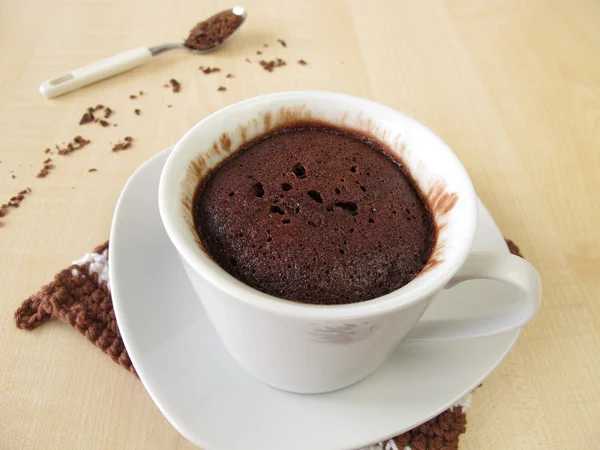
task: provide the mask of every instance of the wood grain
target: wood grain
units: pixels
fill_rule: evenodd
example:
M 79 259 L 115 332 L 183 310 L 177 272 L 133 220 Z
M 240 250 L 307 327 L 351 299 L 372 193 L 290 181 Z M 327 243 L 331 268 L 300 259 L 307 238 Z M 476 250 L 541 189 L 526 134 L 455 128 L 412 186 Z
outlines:
M 52 278 L 54 273 L 107 238 L 113 209 L 125 181 L 140 163 L 176 142 L 198 120 L 228 104 L 260 94 L 293 89 L 333 90 L 371 98 L 410 114 L 433 129 L 456 151 L 470 172 L 479 193 L 506 235 L 513 238 L 540 272 L 544 285 L 544 305 L 537 319 L 527 327 L 514 351 L 476 393 L 461 449 L 596 449 L 600 440 L 600 211 L 598 200 L 600 188 L 600 3 L 595 0 L 519 0 L 377 1 L 245 1 L 250 16 L 241 33 L 218 53 L 201 57 L 180 51 L 165 54 L 143 67 L 54 100 L 44 100 L 37 92 L 40 81 L 135 46 L 180 41 L 196 21 L 231 5 L 223 1 L 108 1 L 4 0 L 0 10 L 0 204 L 28 185 L 33 191 L 19 208 L 0 220 L 0 330 L 0 447 L 12 449 L 67 448 L 185 449 L 194 448 L 167 423 L 135 377 L 118 367 L 74 331 L 55 321 L 31 333 L 15 329 L 12 314 L 22 300 Z M 66 157 L 53 156 L 57 166 L 44 180 L 35 177 L 46 157 L 44 150 L 80 134 L 93 141 L 89 147 Z M 86 107 L 100 103 L 112 107 L 117 127 L 103 128 L 95 124 L 77 125 Z M 243 59 L 257 60 L 257 49 L 267 58 L 283 57 L 289 65 L 269 73 Z M 110 145 L 127 135 L 134 137 L 134 148 L 116 155 Z M 162 86 L 172 77 L 183 83 L 179 95 Z M 220 66 L 222 73 L 202 75 L 198 65 Z M 132 101 L 128 96 L 141 90 L 147 94 Z M 275 42 L 278 37 L 288 41 L 285 49 Z M 304 67 L 295 63 L 301 57 L 310 63 Z

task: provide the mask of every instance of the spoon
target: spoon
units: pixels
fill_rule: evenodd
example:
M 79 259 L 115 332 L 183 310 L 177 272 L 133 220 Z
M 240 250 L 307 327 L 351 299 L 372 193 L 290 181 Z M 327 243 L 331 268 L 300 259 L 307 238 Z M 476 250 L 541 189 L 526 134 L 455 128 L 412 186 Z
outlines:
M 47 98 L 53 98 L 129 70 L 147 62 L 154 56 L 172 49 L 185 49 L 194 53 L 203 54 L 216 50 L 228 41 L 242 25 L 247 15 L 245 9 L 241 7 L 236 7 L 223 11 L 211 17 L 207 21 L 220 14 L 230 12 L 242 18 L 237 28 L 221 42 L 209 48 L 201 50 L 192 49 L 181 43 L 173 44 L 165 44 L 152 47 L 139 47 L 113 56 L 74 70 L 52 79 L 44 81 L 39 88 L 41 94 Z

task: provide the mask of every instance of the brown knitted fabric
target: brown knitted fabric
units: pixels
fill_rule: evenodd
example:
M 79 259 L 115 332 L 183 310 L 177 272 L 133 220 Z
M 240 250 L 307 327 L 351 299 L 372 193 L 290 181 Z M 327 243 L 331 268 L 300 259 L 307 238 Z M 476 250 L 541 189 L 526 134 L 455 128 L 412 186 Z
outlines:
M 109 291 L 106 284 L 99 281 L 97 273 L 88 274 L 89 263 L 82 266 L 74 264 L 55 275 L 54 281 L 45 286 L 38 292 L 27 299 L 15 313 L 16 324 L 20 329 L 33 330 L 47 321 L 54 315 L 60 320 L 69 324 L 107 354 L 117 363 L 137 375 L 123 344 L 117 324 Z M 108 249 L 108 241 L 94 249 L 94 253 L 101 253 Z M 72 275 L 75 268 L 81 275 L 77 276 Z
M 74 264 L 58 273 L 52 282 L 27 299 L 15 313 L 16 324 L 19 329 L 32 330 L 46 322 L 54 315 L 60 320 L 69 324 L 107 354 L 117 363 L 137 376 L 122 341 L 116 321 L 109 290 L 106 283 L 100 281 L 98 275 L 88 270 L 90 263 L 80 265 Z M 457 406 L 447 410 L 425 423 L 393 439 L 398 449 L 402 450 L 408 447 L 412 450 L 458 450 L 459 436 L 466 431 L 466 416 L 461 407 Z M 507 244 L 511 253 L 521 256 L 519 249 L 515 243 L 507 239 Z M 94 249 L 93 253 L 101 254 L 108 249 L 108 241 Z M 385 449 L 390 448 L 383 443 L 378 448 Z

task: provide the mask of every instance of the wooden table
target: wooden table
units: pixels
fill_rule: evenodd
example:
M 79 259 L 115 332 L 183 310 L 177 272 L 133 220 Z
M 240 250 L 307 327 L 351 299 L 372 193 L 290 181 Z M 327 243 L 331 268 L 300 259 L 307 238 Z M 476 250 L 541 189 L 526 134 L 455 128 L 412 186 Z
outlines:
M 25 187 L 33 189 L 21 205 L 0 221 L 0 327 L 0 447 L 13 449 L 66 448 L 180 449 L 193 447 L 163 417 L 138 381 L 65 325 L 55 320 L 31 333 L 15 329 L 13 314 L 23 299 L 50 280 L 56 272 L 108 237 L 113 208 L 124 183 L 139 164 L 177 141 L 194 123 L 225 105 L 263 93 L 295 89 L 317 89 L 339 91 L 377 100 L 412 115 L 438 133 L 461 156 L 480 194 L 505 234 L 516 241 L 541 274 L 544 285 L 543 310 L 525 330 L 516 348 L 475 394 L 461 449 L 591 449 L 600 446 L 600 147 L 600 4 L 597 0 L 399 1 L 245 1 L 250 17 L 239 35 L 214 56 L 196 56 L 179 50 L 163 55 L 141 68 L 55 100 L 44 100 L 37 92 L 41 81 L 126 49 L 181 40 L 196 21 L 232 5 L 223 1 L 64 2 L 7 0 L 0 5 L 0 204 Z M 35 178 L 46 156 L 44 150 L 80 134 L 94 141 L 87 148 L 66 157 L 54 156 L 56 167 L 45 179 Z M 100 103 L 113 107 L 115 127 L 77 124 L 85 108 Z M 289 64 L 268 74 L 255 63 L 259 49 L 265 58 L 283 57 Z M 110 145 L 128 134 L 135 140 L 129 151 L 112 154 Z M 162 86 L 172 77 L 183 83 L 179 95 Z M 200 64 L 221 67 L 221 72 L 205 76 L 197 69 Z M 289 46 L 283 49 L 275 39 L 285 38 Z M 128 98 L 143 89 L 145 96 Z M 308 66 L 295 63 L 302 57 Z

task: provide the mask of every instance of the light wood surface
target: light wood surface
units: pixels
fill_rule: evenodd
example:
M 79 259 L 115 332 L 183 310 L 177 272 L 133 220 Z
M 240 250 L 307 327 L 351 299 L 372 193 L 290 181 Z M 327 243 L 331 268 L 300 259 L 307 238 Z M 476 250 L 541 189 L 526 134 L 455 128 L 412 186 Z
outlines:
M 40 81 L 132 47 L 182 40 L 193 23 L 231 5 L 223 1 L 107 1 L 3 0 L 0 11 L 0 204 L 28 185 L 33 191 L 19 208 L 0 220 L 0 449 L 66 448 L 187 449 L 195 448 L 170 426 L 137 380 L 66 325 L 55 320 L 30 333 L 15 328 L 13 311 L 58 271 L 108 237 L 112 213 L 120 190 L 137 165 L 177 141 L 194 123 L 223 106 L 260 94 L 293 89 L 324 89 L 368 97 L 408 113 L 432 128 L 454 149 L 469 170 L 478 191 L 506 235 L 514 239 L 541 274 L 544 289 L 543 308 L 533 323 L 525 329 L 516 348 L 475 394 L 461 449 L 591 449 L 600 446 L 600 141 L 600 2 L 593 0 L 322 1 L 245 1 L 250 16 L 241 33 L 215 55 L 199 56 L 177 51 L 160 56 L 146 66 L 49 102 L 38 94 Z M 43 150 L 79 134 L 94 141 L 89 147 L 67 157 L 55 157 L 57 167 L 43 180 L 35 177 L 46 157 Z M 77 124 L 86 107 L 100 103 L 112 107 L 117 128 Z M 287 60 L 289 65 L 269 73 L 243 59 L 257 60 L 256 51 Z M 129 134 L 135 138 L 133 149 L 114 155 L 109 144 Z M 179 95 L 162 86 L 172 77 L 183 83 Z M 223 72 L 203 76 L 198 65 L 219 66 Z M 133 101 L 128 96 L 141 90 L 147 94 Z M 286 50 L 275 41 L 278 37 L 288 41 Z M 304 68 L 295 62 L 301 57 L 310 63 Z

